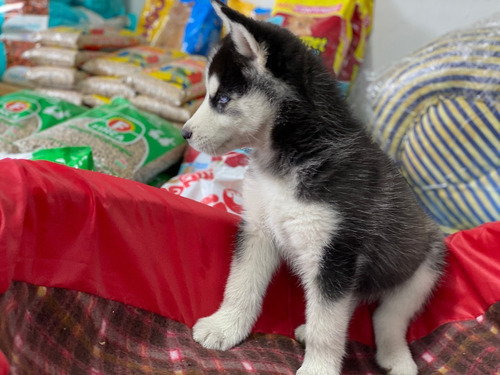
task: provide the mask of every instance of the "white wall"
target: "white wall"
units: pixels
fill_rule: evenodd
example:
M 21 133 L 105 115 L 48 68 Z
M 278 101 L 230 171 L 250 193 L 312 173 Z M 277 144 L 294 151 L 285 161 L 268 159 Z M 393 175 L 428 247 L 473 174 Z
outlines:
M 370 37 L 365 62 L 365 68 L 377 72 L 443 34 L 452 30 L 468 26 L 480 19 L 500 12 L 500 0 L 375 0 L 373 32 Z
M 126 8 L 128 12 L 133 13 L 137 15 L 138 18 L 143 7 L 145 0 L 124 0 Z

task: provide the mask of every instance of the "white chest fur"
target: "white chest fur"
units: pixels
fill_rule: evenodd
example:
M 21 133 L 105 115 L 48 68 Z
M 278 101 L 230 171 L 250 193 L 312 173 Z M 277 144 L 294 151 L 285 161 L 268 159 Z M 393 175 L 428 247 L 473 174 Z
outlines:
M 245 210 L 244 219 L 259 229 L 267 232 L 273 239 L 283 257 L 292 264 L 295 270 L 304 276 L 313 270 L 317 270 L 324 248 L 330 241 L 342 219 L 330 206 L 320 203 L 302 201 L 297 199 L 294 192 L 294 184 L 292 180 L 288 181 L 266 174 L 252 172 L 245 177 L 243 196 Z

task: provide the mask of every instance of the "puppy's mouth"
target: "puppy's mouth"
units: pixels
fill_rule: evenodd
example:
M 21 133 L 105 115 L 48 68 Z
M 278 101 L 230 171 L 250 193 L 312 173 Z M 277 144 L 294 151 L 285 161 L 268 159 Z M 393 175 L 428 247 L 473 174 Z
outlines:
M 189 144 L 198 151 L 203 152 L 212 156 L 219 156 L 224 154 L 233 150 L 231 146 L 231 140 L 230 138 L 217 142 L 211 139 L 203 137 L 204 138 L 198 138 L 194 136 L 190 139 L 188 139 Z

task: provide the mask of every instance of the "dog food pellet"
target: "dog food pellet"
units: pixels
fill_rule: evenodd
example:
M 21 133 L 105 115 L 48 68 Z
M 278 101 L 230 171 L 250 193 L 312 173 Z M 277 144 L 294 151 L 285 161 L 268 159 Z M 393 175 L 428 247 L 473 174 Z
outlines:
M 164 120 L 156 116 L 139 111 L 125 99 L 117 98 L 109 104 L 94 108 L 53 128 L 16 142 L 21 152 L 29 152 L 37 149 L 70 146 L 91 146 L 97 171 L 142 182 L 146 182 L 160 172 L 168 168 L 181 158 L 186 144 L 179 130 Z

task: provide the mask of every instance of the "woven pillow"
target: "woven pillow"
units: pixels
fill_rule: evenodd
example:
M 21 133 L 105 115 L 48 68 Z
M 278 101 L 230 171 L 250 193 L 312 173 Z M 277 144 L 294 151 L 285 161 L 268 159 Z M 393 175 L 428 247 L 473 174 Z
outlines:
M 369 129 L 375 139 L 397 164 L 428 213 L 439 223 L 445 233 L 471 228 L 483 223 L 500 219 L 500 27 L 486 27 L 449 34 L 435 41 L 408 57 L 371 86 L 373 117 L 370 122 Z

